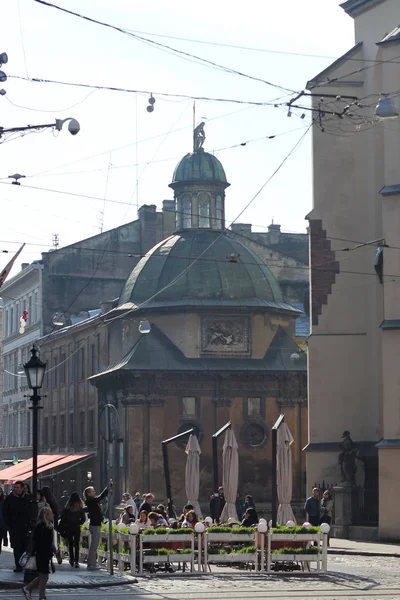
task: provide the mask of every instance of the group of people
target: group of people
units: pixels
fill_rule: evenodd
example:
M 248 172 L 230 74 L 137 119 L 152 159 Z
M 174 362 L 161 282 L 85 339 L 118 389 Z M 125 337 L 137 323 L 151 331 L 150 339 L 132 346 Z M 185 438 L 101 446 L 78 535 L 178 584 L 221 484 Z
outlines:
M 313 488 L 311 496 L 307 499 L 304 507 L 309 523 L 314 526 L 318 526 L 323 523 L 331 525 L 333 510 L 333 501 L 331 492 L 329 490 L 325 490 L 322 495 L 322 499 L 320 499 L 320 492 L 318 488 Z
M 63 496 L 62 501 L 67 500 L 61 511 L 49 487 L 43 487 L 37 494 L 36 502 L 34 502 L 28 485 L 22 481 L 15 481 L 12 492 L 6 496 L 0 487 L 0 553 L 2 544 L 7 545 L 9 536 L 15 563 L 14 572 L 22 572 L 21 557 L 26 553 L 35 558 L 38 576 L 22 590 L 26 599 L 30 600 L 32 590 L 38 586 L 40 599 L 45 600 L 46 586 L 50 571 L 54 569 L 52 558 L 56 556 L 60 565 L 62 560 L 58 546 L 59 535 L 66 539 L 68 543 L 70 565 L 79 569 L 79 549 L 81 526 L 88 518 L 91 537 L 87 566 L 88 570 L 97 570 L 97 552 L 103 515 L 101 504 L 108 494 L 108 487 L 97 496 L 93 487 L 87 487 L 84 491 L 84 502 L 75 491 L 69 497 Z M 32 531 L 32 523 L 36 523 Z

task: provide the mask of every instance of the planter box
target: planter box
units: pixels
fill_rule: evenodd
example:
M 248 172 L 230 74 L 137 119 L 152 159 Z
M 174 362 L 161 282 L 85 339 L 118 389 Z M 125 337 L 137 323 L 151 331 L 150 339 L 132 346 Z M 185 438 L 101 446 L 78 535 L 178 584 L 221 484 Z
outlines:
M 316 553 L 315 555 L 309 554 L 271 554 L 271 562 L 317 562 L 321 560 L 321 554 Z
M 122 562 L 126 563 L 130 563 L 131 561 L 131 556 L 130 554 L 120 553 L 121 554 L 116 554 L 115 559 Z
M 221 542 L 219 543 L 232 542 L 238 543 L 241 542 L 255 542 L 255 534 L 245 534 L 223 533 L 220 534 L 216 533 L 209 533 L 211 534 L 206 533 L 205 538 L 206 542 Z
M 207 563 L 231 563 L 248 562 L 252 562 L 257 563 L 257 555 L 254 553 L 245 554 L 207 554 Z
M 268 534 L 272 541 L 293 541 L 302 542 L 317 541 L 317 542 L 322 540 L 321 534 L 280 534 L 275 533 L 271 534 Z
M 155 556 L 153 555 L 149 555 L 143 554 L 143 563 L 150 563 L 171 562 L 169 563 L 176 562 L 192 562 L 194 559 L 194 554 L 183 554 L 177 553 L 179 554 L 159 555 Z
M 107 558 L 108 556 L 108 552 L 104 550 L 99 550 L 97 551 L 98 557 L 103 558 Z
M 194 541 L 194 534 L 182 534 L 178 535 L 170 534 L 165 534 L 159 535 L 153 534 L 155 535 L 141 535 L 142 542 L 145 543 L 173 542 L 190 542 Z

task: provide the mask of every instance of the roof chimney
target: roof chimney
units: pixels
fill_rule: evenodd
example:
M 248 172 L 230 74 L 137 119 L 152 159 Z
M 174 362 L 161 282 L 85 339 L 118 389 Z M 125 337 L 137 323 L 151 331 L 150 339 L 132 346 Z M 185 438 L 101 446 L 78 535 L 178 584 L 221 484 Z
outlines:
M 243 234 L 248 234 L 252 233 L 252 224 L 238 223 L 232 223 L 231 228 L 232 231 L 236 233 Z

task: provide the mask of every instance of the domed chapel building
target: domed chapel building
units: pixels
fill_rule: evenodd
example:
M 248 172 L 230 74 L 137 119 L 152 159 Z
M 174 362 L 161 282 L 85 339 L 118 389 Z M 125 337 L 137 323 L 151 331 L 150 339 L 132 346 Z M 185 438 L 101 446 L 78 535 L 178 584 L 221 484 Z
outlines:
M 280 287 L 267 265 L 240 242 L 240 238 L 225 228 L 225 193 L 229 186 L 223 166 L 215 156 L 204 151 L 195 130 L 194 151 L 184 156 L 175 169 L 170 187 L 174 190 L 176 226 L 175 233 L 155 246 L 137 264 L 128 278 L 116 308 L 108 314 L 110 366 L 90 379 L 99 393 L 99 410 L 108 401 L 117 407 L 120 417 L 120 430 L 113 463 L 113 478 L 120 491 L 153 491 L 159 501 L 166 497 L 162 457 L 162 441 L 193 427 L 197 433 L 201 448 L 200 467 L 200 502 L 206 502 L 213 491 L 212 454 L 212 435 L 230 420 L 239 445 L 239 492 L 252 494 L 258 502 L 271 499 L 271 451 L 270 430 L 282 411 L 293 435 L 293 497 L 299 500 L 304 498 L 305 462 L 301 450 L 307 443 L 306 359 L 294 340 L 295 321 L 300 312 L 283 301 Z M 186 501 L 184 482 L 186 456 L 183 443 L 169 444 L 169 459 L 173 497 L 177 506 Z M 139 325 L 142 320 L 150 321 L 150 333 L 139 333 Z M 224 443 L 220 441 L 220 460 Z

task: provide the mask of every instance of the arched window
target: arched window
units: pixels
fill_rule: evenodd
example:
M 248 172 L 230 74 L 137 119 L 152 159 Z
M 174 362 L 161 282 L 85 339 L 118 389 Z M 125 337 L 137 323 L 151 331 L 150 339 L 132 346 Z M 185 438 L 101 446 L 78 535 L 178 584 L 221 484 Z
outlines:
M 198 199 L 199 226 L 201 228 L 210 228 L 210 194 L 203 192 L 199 194 Z
M 218 229 L 222 229 L 223 225 L 223 201 L 221 195 L 217 195 L 216 200 L 216 225 Z
M 187 193 L 183 195 L 181 204 L 182 208 L 182 226 L 184 229 L 188 229 L 192 227 L 192 200 L 190 194 Z

